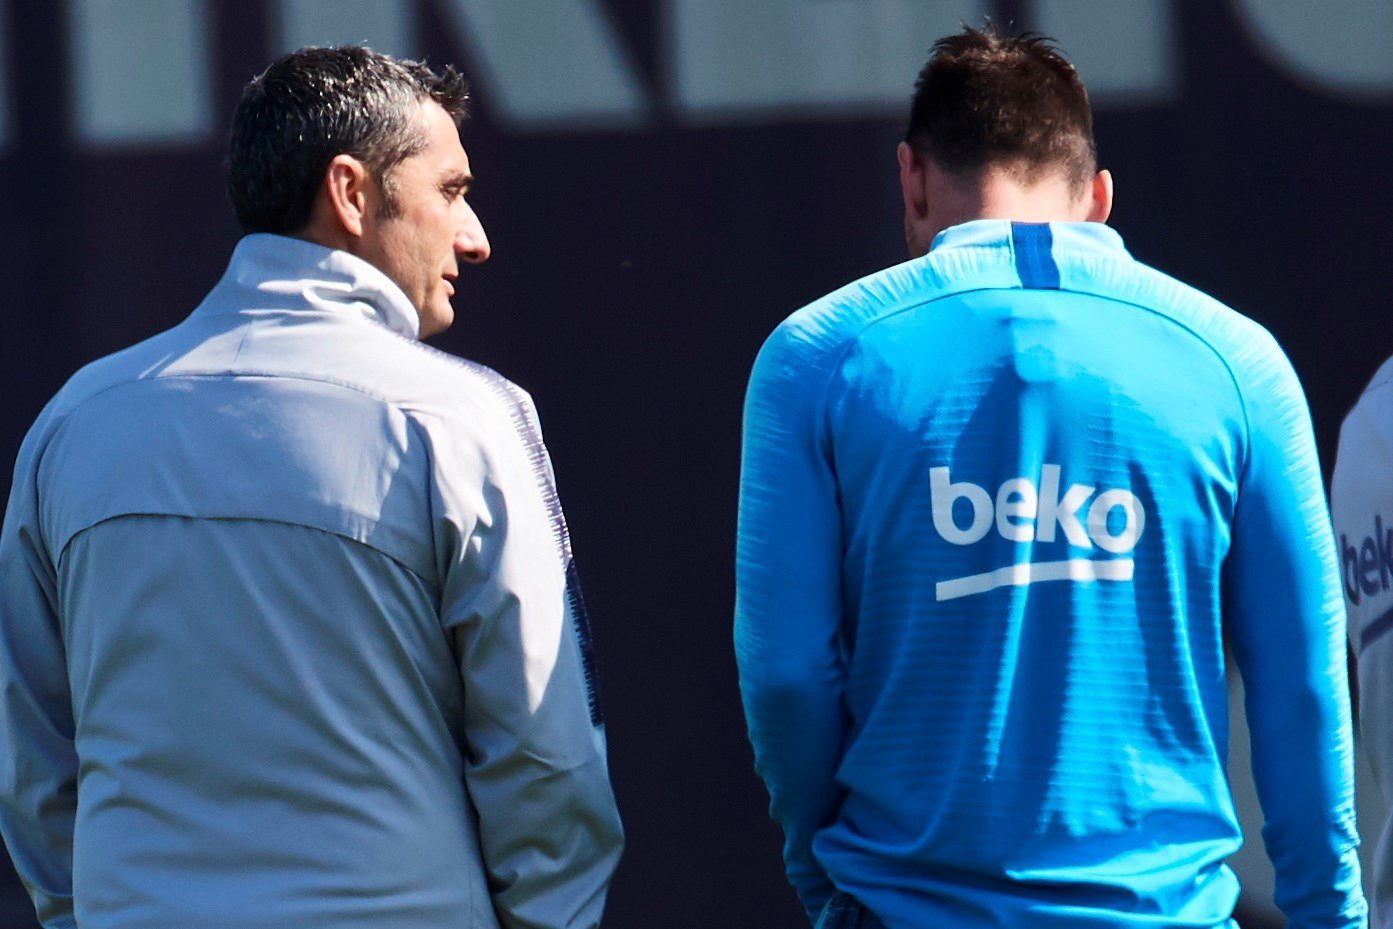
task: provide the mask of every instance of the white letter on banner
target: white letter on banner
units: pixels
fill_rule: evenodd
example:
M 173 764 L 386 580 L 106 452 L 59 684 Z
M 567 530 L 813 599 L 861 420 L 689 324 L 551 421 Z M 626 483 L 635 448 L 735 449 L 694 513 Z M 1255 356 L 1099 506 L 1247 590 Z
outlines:
M 365 44 L 376 51 L 399 57 L 417 56 L 419 47 L 414 29 L 415 0 L 278 0 L 276 6 L 278 49 L 285 53 L 309 45 Z
M 1239 14 L 1262 52 L 1296 77 L 1317 88 L 1355 94 L 1393 94 L 1393 2 L 1379 0 L 1235 0 Z
M 1104 106 L 1148 105 L 1175 99 L 1179 87 L 1181 67 L 1174 0 L 1035 0 L 1034 28 L 1057 39 L 1067 58 L 1076 66 L 1094 102 Z
M 487 104 L 509 122 L 527 128 L 583 125 L 634 126 L 644 122 L 648 106 L 637 72 L 623 52 L 616 30 L 593 0 L 448 0 L 444 5 L 456 27 L 460 43 L 469 53 L 480 83 L 487 86 Z
M 673 67 L 673 98 L 679 112 L 707 123 L 742 114 L 777 115 L 868 113 L 906 115 L 914 83 L 935 38 L 958 31 L 963 23 L 980 23 L 989 9 L 985 0 L 668 0 L 668 29 Z
M 80 140 L 101 145 L 135 145 L 155 143 L 200 141 L 211 132 L 208 17 L 203 0 L 140 0 L 139 4 L 117 0 L 69 0 L 73 70 L 75 130 Z

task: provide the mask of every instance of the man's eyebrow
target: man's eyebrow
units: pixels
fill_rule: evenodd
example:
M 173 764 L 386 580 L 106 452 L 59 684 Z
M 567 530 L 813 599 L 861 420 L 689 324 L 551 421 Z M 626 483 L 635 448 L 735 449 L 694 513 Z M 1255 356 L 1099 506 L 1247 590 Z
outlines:
M 442 178 L 439 185 L 443 189 L 458 189 L 462 191 L 470 189 L 474 179 L 473 175 L 467 172 L 457 172 L 446 175 Z

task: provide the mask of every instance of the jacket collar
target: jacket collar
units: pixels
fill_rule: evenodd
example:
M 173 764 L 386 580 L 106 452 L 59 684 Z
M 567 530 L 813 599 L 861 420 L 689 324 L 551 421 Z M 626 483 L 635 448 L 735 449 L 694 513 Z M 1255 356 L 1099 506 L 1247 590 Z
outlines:
M 1127 254 L 1122 238 L 1116 231 L 1103 223 L 1089 222 L 1055 222 L 1048 224 L 1056 250 L 1062 249 L 1073 252 L 1108 252 L 1123 256 Z M 950 227 L 936 235 L 929 250 L 981 247 L 1010 249 L 1013 241 L 1012 221 L 1003 219 L 986 219 L 971 221 Z
M 244 236 L 236 247 L 224 276 L 199 308 L 203 313 L 256 309 L 294 308 L 297 301 L 307 307 L 324 312 L 354 314 L 383 325 L 412 340 L 419 339 L 419 317 L 416 309 L 398 286 L 380 270 L 356 256 L 296 238 L 261 233 Z

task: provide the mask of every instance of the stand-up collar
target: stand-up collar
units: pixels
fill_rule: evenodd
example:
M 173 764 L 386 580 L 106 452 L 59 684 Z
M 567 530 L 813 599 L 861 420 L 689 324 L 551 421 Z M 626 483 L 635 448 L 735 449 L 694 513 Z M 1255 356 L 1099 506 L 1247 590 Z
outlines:
M 419 339 L 419 317 L 416 309 L 398 286 L 379 269 L 353 255 L 299 239 L 269 234 L 250 234 L 239 241 L 222 279 L 200 308 L 204 312 L 285 307 L 287 297 L 324 312 L 358 314 L 412 339 Z
M 1019 235 L 1012 235 L 1022 227 L 1030 227 L 1038 224 L 1015 223 L 1002 219 L 986 219 L 972 221 L 953 226 L 939 233 L 932 242 L 930 250 L 972 247 L 1013 248 L 1013 238 L 1019 239 Z M 1056 222 L 1047 224 L 1055 248 L 1074 251 L 1127 253 L 1121 236 L 1108 225 L 1094 222 Z

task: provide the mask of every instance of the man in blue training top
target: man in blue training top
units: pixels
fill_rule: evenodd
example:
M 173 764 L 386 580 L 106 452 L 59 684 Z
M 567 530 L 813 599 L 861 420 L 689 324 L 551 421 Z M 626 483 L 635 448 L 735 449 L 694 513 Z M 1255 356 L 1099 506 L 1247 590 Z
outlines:
M 1136 262 L 1108 226 L 1112 179 L 1097 167 L 1087 95 L 1075 71 L 1048 40 L 969 30 L 939 41 L 918 80 L 908 136 L 898 149 L 910 261 L 853 283 L 789 317 L 767 341 L 754 367 L 747 400 L 738 551 L 737 654 L 751 740 L 786 841 L 787 872 L 811 918 L 831 928 L 1230 926 L 1238 885 L 1224 861 L 1242 841 L 1225 776 L 1227 709 L 1221 625 L 1226 625 L 1247 690 L 1254 765 L 1280 907 L 1300 929 L 1362 926 L 1339 579 L 1304 395 L 1289 364 L 1267 331 L 1214 300 Z

